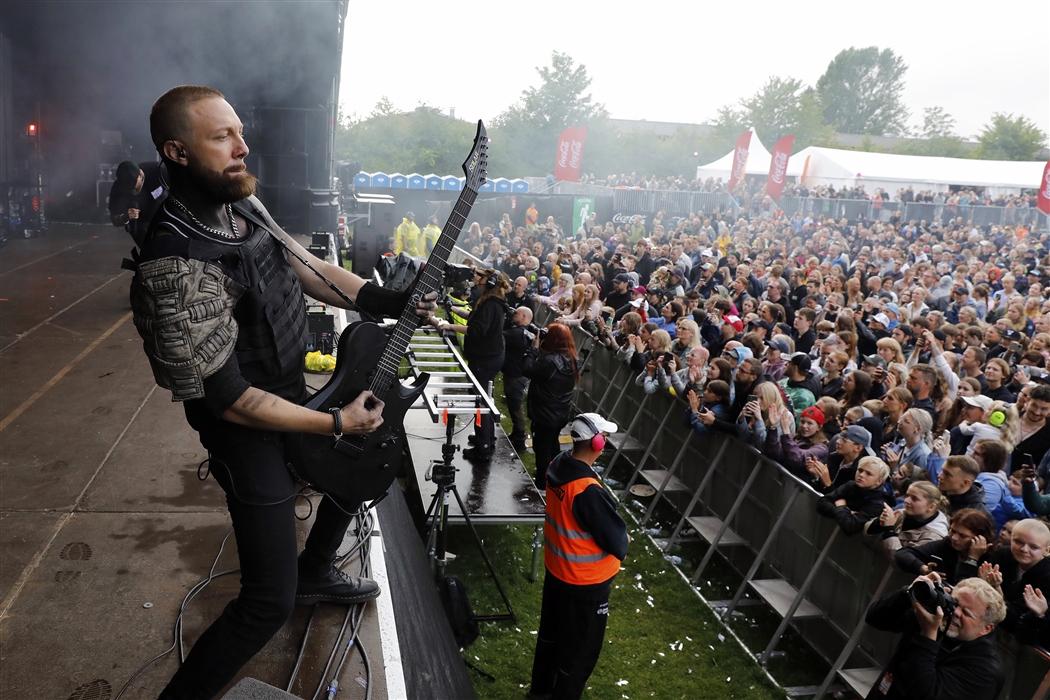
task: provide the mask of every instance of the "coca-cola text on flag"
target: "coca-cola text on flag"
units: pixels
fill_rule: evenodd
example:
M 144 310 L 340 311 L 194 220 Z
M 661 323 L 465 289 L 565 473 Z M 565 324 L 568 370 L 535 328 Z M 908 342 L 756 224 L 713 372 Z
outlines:
M 735 146 L 733 162 L 729 182 L 729 192 L 732 192 L 738 183 L 744 178 L 752 131 L 748 130 L 741 135 L 738 139 Z
M 1048 161 L 1044 169 L 1042 180 L 1039 188 L 1037 206 L 1040 211 L 1049 216 L 1050 216 L 1050 161 Z
M 787 168 L 793 145 L 794 135 L 788 135 L 778 140 L 771 151 L 771 161 L 766 190 L 768 195 L 775 200 L 779 200 L 786 180 Z
M 558 181 L 578 182 L 579 178 L 584 144 L 588 127 L 569 127 L 564 130 L 559 137 L 558 149 L 556 155 L 555 176 Z

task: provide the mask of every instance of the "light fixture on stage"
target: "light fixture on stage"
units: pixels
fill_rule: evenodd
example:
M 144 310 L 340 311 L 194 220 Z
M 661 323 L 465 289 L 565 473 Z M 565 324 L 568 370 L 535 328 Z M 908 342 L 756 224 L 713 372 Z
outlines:
M 35 123 L 31 123 L 27 125 L 26 131 L 26 135 L 30 137 L 36 137 L 38 134 L 38 125 Z

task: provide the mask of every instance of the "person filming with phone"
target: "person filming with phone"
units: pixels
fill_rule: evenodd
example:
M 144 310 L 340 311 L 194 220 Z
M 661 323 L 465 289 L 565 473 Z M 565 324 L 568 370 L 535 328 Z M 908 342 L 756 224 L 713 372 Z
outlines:
M 867 700 L 897 699 L 952 700 L 995 700 L 1005 684 L 1005 672 L 995 642 L 994 629 L 1006 618 L 1006 606 L 1001 594 L 982 579 L 973 577 L 960 581 L 954 588 L 944 585 L 940 575 L 935 572 L 919 576 L 907 587 L 889 594 L 873 604 L 866 614 L 866 622 L 875 629 L 904 634 L 893 655 L 867 696 Z

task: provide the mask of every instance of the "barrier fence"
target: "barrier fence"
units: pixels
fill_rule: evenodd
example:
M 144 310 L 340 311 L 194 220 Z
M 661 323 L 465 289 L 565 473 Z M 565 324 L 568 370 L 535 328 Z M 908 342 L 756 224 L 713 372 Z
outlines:
M 605 475 L 626 458 L 633 470 L 622 497 L 630 500 L 629 487 L 638 482 L 649 483 L 657 492 L 639 520 L 647 524 L 660 502 L 666 501 L 679 515 L 667 546 L 683 541 L 684 530 L 691 527 L 709 548 L 696 569 L 682 572 L 694 583 L 699 582 L 716 554 L 742 579 L 730 597 L 704 601 L 726 623 L 740 606 L 765 604 L 779 616 L 780 624 L 761 652 L 742 646 L 766 667 L 788 627 L 794 627 L 831 668 L 821 685 L 785 688 L 790 695 L 824 697 L 830 690 L 847 686 L 864 698 L 899 642 L 897 636 L 871 629 L 863 623 L 868 606 L 886 592 L 908 584 L 912 577 L 893 569 L 876 546 L 860 537 L 843 536 L 833 521 L 815 513 L 821 493 L 745 443 L 722 433 L 699 437 L 685 424 L 686 403 L 662 391 L 649 395 L 635 384 L 633 371 L 578 328 L 573 335 L 583 354 L 584 373 L 575 401 L 579 411 L 596 411 L 624 428 L 611 441 L 615 448 Z M 999 636 L 1008 671 L 1008 684 L 1001 698 L 1033 698 L 1033 691 L 1050 671 L 1050 657 L 1044 652 L 1017 654 L 1006 635 Z M 539 322 L 551 321 L 541 309 Z
M 961 217 L 963 221 L 982 226 L 996 225 L 1003 226 L 1035 225 L 1043 231 L 1048 227 L 1048 217 L 1034 208 L 1022 208 L 906 202 L 878 202 L 862 200 L 784 197 L 776 205 L 789 218 L 798 212 L 806 216 L 823 216 L 837 220 L 845 218 L 852 222 L 863 218 L 869 221 L 889 221 L 894 212 L 899 212 L 903 221 L 945 222 Z M 773 212 L 762 212 L 762 198 L 756 198 L 748 208 L 741 207 L 737 199 L 726 193 L 618 188 L 579 183 L 559 182 L 549 192 L 553 194 L 600 196 L 612 196 L 615 211 L 652 212 L 664 211 L 671 216 L 683 216 L 697 212 L 710 213 L 732 211 L 733 215 L 771 216 Z

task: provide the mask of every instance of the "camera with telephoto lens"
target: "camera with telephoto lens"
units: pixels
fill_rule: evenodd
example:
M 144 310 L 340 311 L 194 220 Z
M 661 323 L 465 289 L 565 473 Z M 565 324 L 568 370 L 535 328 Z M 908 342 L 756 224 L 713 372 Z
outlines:
M 951 617 L 959 603 L 944 589 L 943 584 L 920 580 L 914 582 L 909 589 L 909 597 L 914 601 L 919 603 L 929 614 L 936 614 L 936 609 L 940 607 L 946 619 Z
M 472 281 L 475 270 L 468 266 L 449 263 L 445 266 L 443 277 L 443 284 L 447 287 L 455 287 L 459 284 L 466 283 Z
M 541 343 L 546 336 L 548 329 L 538 327 L 535 323 L 531 323 L 524 327 L 524 334 L 530 342 L 539 336 Z

